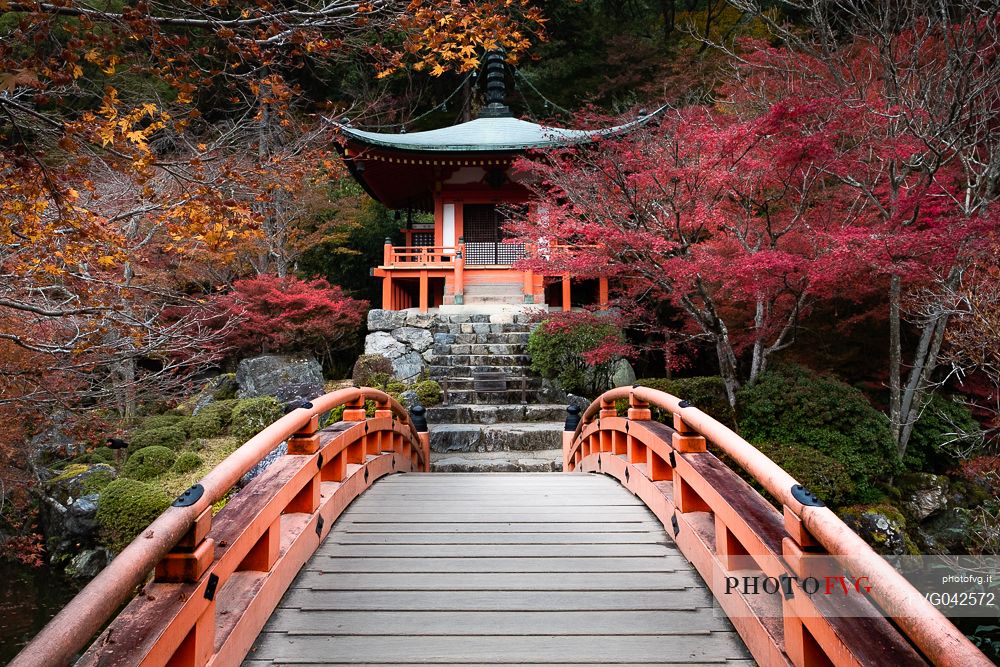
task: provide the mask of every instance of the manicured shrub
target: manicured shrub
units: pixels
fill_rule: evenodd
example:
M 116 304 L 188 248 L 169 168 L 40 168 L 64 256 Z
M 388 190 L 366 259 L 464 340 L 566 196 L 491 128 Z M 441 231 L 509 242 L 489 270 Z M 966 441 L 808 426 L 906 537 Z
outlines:
M 115 551 L 120 551 L 140 533 L 171 504 L 172 499 L 158 488 L 133 479 L 118 479 L 111 482 L 101 491 L 96 518 L 102 542 L 109 548 Z
M 134 480 L 145 481 L 156 478 L 169 470 L 178 457 L 172 450 L 161 446 L 150 446 L 136 451 L 129 456 L 123 468 L 123 475 Z
M 139 430 L 132 435 L 129 445 L 130 451 L 137 451 L 152 446 L 161 446 L 173 449 L 181 448 L 187 438 L 186 421 L 181 421 L 172 425 L 155 428 L 148 430 Z
M 356 387 L 382 387 L 387 385 L 392 377 L 393 369 L 391 361 L 386 356 L 375 354 L 366 354 L 359 357 L 355 363 L 352 373 L 352 381 Z
M 189 472 L 198 468 L 203 462 L 200 456 L 194 452 L 188 451 L 180 454 L 174 463 L 171 468 L 172 472 L 181 474 Z
M 968 406 L 948 396 L 935 394 L 923 410 L 913 429 L 903 460 L 905 467 L 911 470 L 942 472 L 958 465 L 961 461 L 975 456 L 981 449 L 983 438 L 982 429 L 969 410 Z
M 757 442 L 755 446 L 826 504 L 837 508 L 856 496 L 856 486 L 844 466 L 839 461 L 812 448 L 800 445 Z
M 272 423 L 283 416 L 282 406 L 274 397 L 260 397 L 242 400 L 233 408 L 230 429 L 230 435 L 242 441 L 248 440 Z
M 529 337 L 528 347 L 532 370 L 549 379 L 554 379 L 565 392 L 592 397 L 609 387 L 614 366 L 618 359 L 631 352 L 624 342 L 623 333 L 615 324 L 588 313 L 571 313 L 546 319 L 533 330 Z
M 687 378 L 649 378 L 637 380 L 636 384 L 666 392 L 679 398 L 686 400 L 699 409 L 730 428 L 736 429 L 735 412 L 729 403 L 724 382 L 720 376 L 699 376 Z M 666 411 L 657 411 L 655 417 L 664 423 L 670 423 L 670 414 L 658 414 Z
M 415 384 L 413 388 L 419 402 L 422 406 L 427 407 L 438 405 L 442 399 L 442 389 L 439 383 L 434 380 L 424 380 Z
M 845 502 L 870 502 L 882 496 L 876 489 L 876 481 L 889 477 L 899 469 L 898 454 L 885 417 L 871 406 L 861 392 L 829 376 L 818 375 L 799 366 L 788 366 L 764 373 L 755 385 L 741 389 L 738 395 L 740 432 L 751 443 L 772 443 L 810 448 L 838 462 L 855 483 L 855 491 L 847 496 Z
M 385 386 L 385 392 L 397 397 L 407 390 L 407 384 L 398 380 L 394 380 L 388 382 Z

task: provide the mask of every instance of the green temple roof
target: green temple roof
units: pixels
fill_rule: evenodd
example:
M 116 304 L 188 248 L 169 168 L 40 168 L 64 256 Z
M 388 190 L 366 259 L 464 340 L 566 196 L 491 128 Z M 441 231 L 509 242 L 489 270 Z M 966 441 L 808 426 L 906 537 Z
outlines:
M 371 146 L 401 151 L 422 152 L 472 152 L 476 153 L 493 152 L 507 152 L 588 142 L 625 132 L 646 122 L 660 113 L 660 109 L 627 123 L 597 130 L 566 129 L 542 125 L 510 117 L 482 117 L 456 125 L 428 131 L 395 134 L 366 131 L 339 124 L 338 128 L 346 139 Z

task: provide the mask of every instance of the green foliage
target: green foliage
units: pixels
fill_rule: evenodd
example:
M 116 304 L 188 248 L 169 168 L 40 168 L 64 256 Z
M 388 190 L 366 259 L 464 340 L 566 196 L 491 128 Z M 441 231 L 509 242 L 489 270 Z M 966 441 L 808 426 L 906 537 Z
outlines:
M 856 486 L 842 463 L 810 447 L 800 445 L 759 442 L 754 445 L 762 452 L 828 505 L 834 507 L 839 507 L 855 496 Z
M 203 462 L 201 457 L 195 452 L 188 451 L 181 453 L 171 467 L 172 472 L 181 474 L 189 472 L 198 468 Z
M 152 446 L 161 446 L 176 449 L 182 446 L 187 438 L 186 428 L 187 424 L 186 417 L 184 420 L 168 426 L 164 426 L 147 430 L 139 430 L 132 435 L 129 447 L 131 451 L 140 450 Z
M 414 384 L 414 390 L 421 405 L 427 407 L 438 405 L 442 399 L 442 389 L 439 383 L 433 380 L 424 380 Z
M 139 450 L 130 455 L 123 468 L 123 476 L 140 481 L 146 481 L 157 477 L 169 470 L 178 457 L 172 450 L 162 446 L 150 446 Z
M 951 397 L 934 394 L 915 424 L 903 460 L 906 469 L 942 472 L 975 455 L 983 441 L 983 431 L 967 406 Z
M 869 502 L 881 496 L 876 488 L 876 481 L 889 477 L 899 469 L 898 455 L 886 419 L 870 405 L 861 392 L 831 377 L 818 375 L 800 366 L 789 366 L 764 373 L 755 385 L 741 389 L 738 395 L 740 410 L 740 429 L 744 438 L 753 443 L 777 443 L 784 446 L 793 445 L 812 449 L 838 462 L 855 483 L 854 491 L 845 495 L 845 502 Z
M 331 410 L 325 420 L 321 425 L 324 428 L 330 425 L 341 421 L 344 413 L 345 407 L 344 405 L 339 405 Z
M 113 551 L 120 551 L 166 509 L 172 501 L 167 494 L 153 486 L 131 479 L 118 479 L 109 483 L 101 492 L 96 517 L 102 542 Z
M 370 387 L 377 388 L 386 386 L 392 377 L 393 369 L 391 361 L 383 355 L 373 354 L 366 354 L 360 356 L 355 363 L 352 373 L 352 379 L 355 387 Z
M 217 436 L 224 432 L 223 414 L 223 410 L 215 409 L 211 409 L 215 404 L 213 403 L 208 406 L 189 418 L 186 423 L 186 428 L 188 436 L 192 438 L 211 438 Z M 232 408 L 228 411 L 231 417 Z
M 259 397 L 239 401 L 232 411 L 230 434 L 242 441 L 248 440 L 272 423 L 284 415 L 281 404 L 273 397 Z
M 406 383 L 398 380 L 392 380 L 387 383 L 384 390 L 389 394 L 398 398 L 407 388 Z
M 609 340 L 622 340 L 622 333 L 616 326 L 610 323 L 577 318 L 577 321 L 557 322 L 553 320 L 545 320 L 533 330 L 529 337 L 528 346 L 532 370 L 549 379 L 554 379 L 565 392 L 591 397 L 595 396 L 608 387 L 613 365 L 612 360 L 595 363 L 588 362 L 586 355 L 607 344 Z
M 649 378 L 637 380 L 637 384 L 662 391 L 690 402 L 697 408 L 732 429 L 736 428 L 735 414 L 728 400 L 723 379 L 718 376 L 698 376 L 687 378 Z M 670 415 L 654 414 L 658 421 L 669 423 Z M 656 413 L 663 412 L 656 409 Z

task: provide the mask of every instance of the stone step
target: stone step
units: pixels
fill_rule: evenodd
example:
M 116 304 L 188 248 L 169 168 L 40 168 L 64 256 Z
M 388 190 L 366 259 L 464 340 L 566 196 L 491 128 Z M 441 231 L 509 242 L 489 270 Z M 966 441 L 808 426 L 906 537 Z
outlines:
M 487 373 L 502 373 L 511 378 L 518 378 L 522 376 L 532 376 L 528 366 L 514 365 L 492 365 L 488 364 L 472 366 L 466 365 L 443 365 L 437 364 L 432 361 L 429 367 L 429 373 L 432 378 L 463 377 L 468 378 Z
M 504 456 L 499 453 L 465 453 L 460 456 L 431 452 L 431 472 L 438 472 L 560 472 L 562 468 L 562 449 L 532 451 L 530 456 L 521 456 L 511 452 L 509 456 Z
M 542 388 L 538 389 L 527 389 L 522 399 L 521 390 L 491 391 L 459 390 L 448 390 L 448 405 L 484 405 L 527 404 L 547 402 L 550 392 Z
M 532 404 L 528 405 L 440 405 L 427 408 L 426 417 L 431 430 L 437 424 L 482 424 L 487 425 L 501 423 L 536 422 L 564 423 L 566 416 L 566 406 L 561 404 Z
M 561 448 L 564 422 L 508 422 L 493 424 L 464 424 L 458 423 L 429 425 L 431 451 L 444 452 L 470 452 L 525 451 Z
M 456 324 L 450 324 L 446 327 L 442 326 L 438 326 L 431 330 L 432 334 L 447 333 L 455 335 L 460 334 L 529 334 L 535 326 L 530 324 L 509 324 L 487 323 L 458 323 Z
M 434 354 L 443 356 L 454 355 L 522 355 L 526 354 L 526 345 L 522 344 L 456 344 L 434 344 L 431 348 Z
M 431 366 L 447 366 L 451 367 L 460 366 L 484 367 L 489 366 L 502 366 L 506 367 L 517 366 L 526 367 L 530 365 L 530 355 L 520 355 L 432 355 Z
M 446 386 L 447 392 L 467 390 L 488 391 L 520 391 L 522 387 L 522 381 L 520 377 L 513 376 L 508 379 L 501 377 L 442 376 L 437 378 L 438 383 Z M 523 386 L 529 391 L 541 388 L 541 378 L 527 376 L 523 376 Z
M 470 334 L 438 332 L 434 334 L 434 345 L 451 345 L 455 344 L 466 345 L 478 344 L 526 346 L 529 339 L 530 333 L 508 333 Z
M 464 303 L 470 305 L 515 305 L 523 302 L 524 298 L 523 295 L 510 296 L 506 295 L 466 295 L 464 299 Z

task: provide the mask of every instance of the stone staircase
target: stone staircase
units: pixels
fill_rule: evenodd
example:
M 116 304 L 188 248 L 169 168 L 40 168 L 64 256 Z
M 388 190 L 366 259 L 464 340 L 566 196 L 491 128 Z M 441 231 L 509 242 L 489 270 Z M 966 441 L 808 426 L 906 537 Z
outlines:
M 438 472 L 549 472 L 562 470 L 562 434 L 566 412 L 562 404 L 535 404 L 531 405 L 452 405 L 427 408 L 427 418 L 430 428 L 431 470 Z
M 429 370 L 431 378 L 437 380 L 445 390 L 447 403 L 465 405 L 477 404 L 506 405 L 513 403 L 530 404 L 544 402 L 545 394 L 541 379 L 531 373 L 527 342 L 532 327 L 525 314 L 500 312 L 492 314 L 468 314 L 447 316 L 448 322 L 443 321 L 444 316 L 439 317 L 431 329 L 434 341 L 429 358 Z
M 464 303 L 469 306 L 484 305 L 519 305 L 524 303 L 523 287 L 522 283 L 467 283 L 464 288 Z
M 532 326 L 526 313 L 499 310 L 492 313 L 439 316 L 431 329 L 434 341 L 429 357 L 430 375 L 445 388 L 445 404 L 427 409 L 427 418 L 430 428 L 432 470 L 444 472 L 548 472 L 561 470 L 561 437 L 566 414 L 564 405 L 550 402 L 552 398 L 539 377 L 531 374 L 527 343 Z

